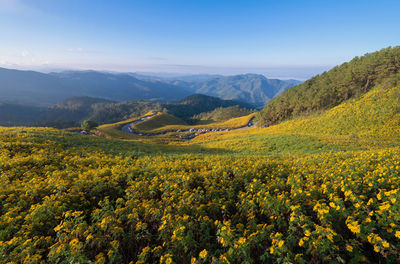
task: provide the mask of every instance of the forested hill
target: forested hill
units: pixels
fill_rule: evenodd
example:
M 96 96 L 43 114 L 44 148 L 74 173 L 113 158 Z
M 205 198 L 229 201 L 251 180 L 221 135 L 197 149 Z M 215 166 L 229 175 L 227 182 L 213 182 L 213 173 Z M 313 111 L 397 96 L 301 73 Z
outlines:
M 277 97 L 270 101 L 258 115 L 258 125 L 270 125 L 278 123 L 283 120 L 306 114 L 331 108 L 350 98 L 357 97 L 364 94 L 377 84 L 382 84 L 388 88 L 393 87 L 400 79 L 400 46 L 395 47 L 389 47 L 373 53 L 367 54 L 361 57 L 356 57 L 349 62 L 343 64 L 335 67 L 329 71 L 316 76 L 301 84 L 293 87 L 283 92 L 281 96 Z
M 253 107 L 249 104 L 232 100 L 225 100 L 218 98 L 210 96 L 199 94 L 196 94 L 189 96 L 180 101 L 176 103 L 170 103 L 162 105 L 167 109 L 169 113 L 184 120 L 190 123 L 191 116 L 197 115 L 204 112 L 208 112 L 220 107 L 226 107 L 233 106 L 237 105 L 245 108 L 250 109 Z

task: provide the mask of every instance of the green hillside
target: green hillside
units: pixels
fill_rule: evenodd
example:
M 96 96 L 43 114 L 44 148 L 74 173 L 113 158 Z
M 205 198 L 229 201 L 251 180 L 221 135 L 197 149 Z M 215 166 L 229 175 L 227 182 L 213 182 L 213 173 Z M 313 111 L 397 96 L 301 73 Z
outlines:
M 256 152 L 262 154 L 296 153 L 347 150 L 379 148 L 390 146 L 397 146 L 400 141 L 400 86 L 385 89 L 385 85 L 378 86 L 360 97 L 351 99 L 325 112 L 282 122 L 265 128 L 258 128 L 215 135 L 201 135 L 192 141 L 195 143 L 212 148 L 230 149 L 240 151 Z
M 150 119 L 135 125 L 132 128 L 136 131 L 140 131 L 138 132 L 144 131 L 148 131 L 159 128 L 164 126 L 173 125 L 187 125 L 184 121 L 172 115 L 165 113 L 160 113 Z
M 321 111 L 332 108 L 349 99 L 358 97 L 366 93 L 377 84 L 382 85 L 389 88 L 395 86 L 400 79 L 399 70 L 400 72 L 400 47 L 390 47 L 376 52 L 355 58 L 349 62 L 336 67 L 329 71 L 314 77 L 302 84 L 293 87 L 287 90 L 280 96 L 270 101 L 258 116 L 258 125 L 270 125 L 278 123 L 284 120 Z
M 244 108 L 251 109 L 252 107 L 251 105 L 239 101 L 229 100 L 224 100 L 216 97 L 199 94 L 195 94 L 185 98 L 179 102 L 166 104 L 164 106 L 168 111 L 169 113 L 186 121 L 187 122 L 192 123 L 192 117 L 201 113 L 206 112 L 212 111 L 217 108 L 222 107 L 226 107 L 233 106 L 237 105 Z
M 400 140 L 400 85 L 390 88 L 386 88 L 379 86 L 370 91 L 359 98 L 355 99 L 351 99 L 331 109 L 323 114 L 308 118 L 301 118 L 296 120 L 284 122 L 276 127 L 291 133 L 296 133 L 326 135 L 350 135 L 354 137 L 367 137 L 384 140 L 385 139 Z

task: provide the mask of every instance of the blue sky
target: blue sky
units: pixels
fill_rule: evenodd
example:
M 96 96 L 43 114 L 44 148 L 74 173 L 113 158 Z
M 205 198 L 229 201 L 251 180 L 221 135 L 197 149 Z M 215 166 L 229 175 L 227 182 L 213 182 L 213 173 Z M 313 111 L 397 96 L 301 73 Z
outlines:
M 385 47 L 400 44 L 400 1 L 372 0 L 281 1 L 231 0 L 149 0 L 135 1 L 121 0 L 117 1 L 99 0 L 0 0 L 0 66 L 14 68 L 41 69 L 87 69 L 121 71 L 235 74 L 252 72 L 264 74 L 268 77 L 293 78 L 304 79 L 348 60 L 355 56 L 378 50 Z

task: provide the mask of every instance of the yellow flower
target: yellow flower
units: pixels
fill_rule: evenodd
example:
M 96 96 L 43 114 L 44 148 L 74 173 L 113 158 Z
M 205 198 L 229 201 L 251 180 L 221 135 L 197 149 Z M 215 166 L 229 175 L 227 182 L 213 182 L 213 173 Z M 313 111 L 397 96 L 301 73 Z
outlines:
M 346 191 L 345 191 L 344 195 L 345 193 L 345 196 L 350 196 L 352 193 L 352 191 L 350 190 Z
M 298 244 L 299 246 L 303 246 L 304 242 L 303 238 L 301 239 L 300 240 Z
M 75 216 L 79 216 L 84 212 L 80 211 L 76 211 L 71 214 L 71 215 L 75 217 Z
M 246 240 L 244 237 L 241 237 L 238 241 L 237 243 L 240 244 L 244 244 Z
M 399 240 L 400 238 L 400 231 L 396 231 L 395 235 Z
M 353 250 L 353 247 L 350 245 L 346 245 L 346 250 L 350 252 L 354 251 Z
M 281 247 L 284 245 L 284 241 L 282 240 L 281 240 L 278 242 L 278 246 Z
M 78 239 L 74 239 L 70 241 L 69 244 L 71 245 L 75 245 L 79 243 L 79 240 Z
M 383 247 L 387 248 L 391 245 L 386 241 L 383 241 L 382 243 Z
M 303 255 L 304 254 L 296 254 L 295 257 L 295 261 Z
M 379 252 L 379 247 L 376 245 L 374 245 L 374 250 L 375 252 Z
M 352 232 L 356 234 L 360 233 L 361 229 L 361 228 L 357 221 L 351 222 L 349 224 L 350 216 L 346 221 L 346 223 L 348 227 L 351 231 Z
M 205 249 L 199 253 L 199 257 L 202 258 L 206 258 L 208 253 L 206 249 Z
M 309 237 L 311 234 L 312 233 L 308 230 L 305 231 L 305 236 Z

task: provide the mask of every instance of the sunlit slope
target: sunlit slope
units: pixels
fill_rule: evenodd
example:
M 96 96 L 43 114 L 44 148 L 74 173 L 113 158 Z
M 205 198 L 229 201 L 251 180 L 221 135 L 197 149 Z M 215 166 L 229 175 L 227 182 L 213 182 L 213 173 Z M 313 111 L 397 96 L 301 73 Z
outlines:
M 151 116 L 158 113 L 151 111 L 144 115 L 114 123 L 101 125 L 96 130 L 100 135 L 107 138 L 128 141 L 132 141 L 144 143 L 148 143 L 152 145 L 158 145 L 158 147 L 162 147 L 159 145 L 164 145 L 173 143 L 173 142 L 179 140 L 165 135 L 161 135 L 156 137 L 140 136 L 136 134 L 125 133 L 121 130 L 123 126 L 136 121 L 140 120 L 141 118 Z
M 330 109 L 350 99 L 360 97 L 378 85 L 384 84 L 387 87 L 394 87 L 400 78 L 400 46 L 386 48 L 376 52 L 352 59 L 351 61 L 335 67 L 328 71 L 314 77 L 299 85 L 293 87 L 285 91 L 282 95 L 271 100 L 257 116 L 258 123 L 261 125 L 270 125 L 280 123 L 281 121 L 306 115 Z
M 348 135 L 372 138 L 386 140 L 393 140 L 400 139 L 400 85 L 392 88 L 388 89 L 378 87 L 358 99 L 353 99 L 349 100 L 319 116 L 288 121 L 276 126 L 269 127 L 267 130 L 272 131 L 276 130 L 292 133 L 324 135 Z
M 201 135 L 194 139 L 192 143 L 200 143 L 208 146 L 248 151 L 276 151 L 302 149 L 302 144 L 305 149 L 324 149 L 328 150 L 370 148 L 397 144 L 400 139 L 400 85 L 389 89 L 379 86 L 357 99 L 351 99 L 321 114 L 288 121 L 265 128 L 250 129 L 245 131 L 233 131 L 228 133 L 212 135 Z
M 154 114 L 153 112 L 149 112 L 148 114 L 138 117 L 136 117 L 124 120 L 119 122 L 108 124 L 100 125 L 97 129 L 101 134 L 102 135 L 109 138 L 122 139 L 133 139 L 138 137 L 136 136 L 131 134 L 125 133 L 121 131 L 122 126 L 126 125 L 126 124 L 134 122 L 138 120 L 143 117 L 145 117 L 149 115 Z

